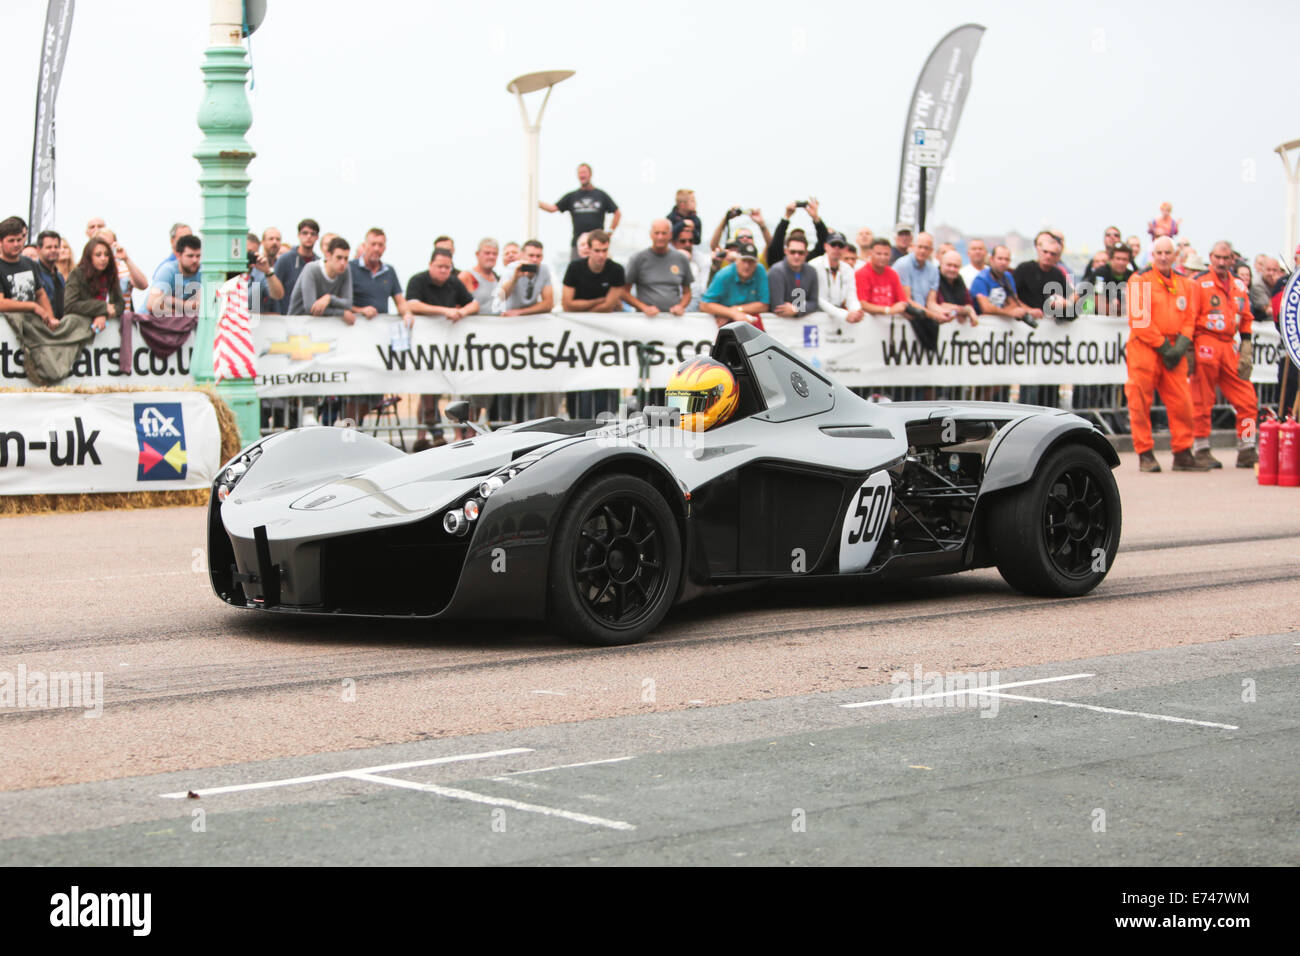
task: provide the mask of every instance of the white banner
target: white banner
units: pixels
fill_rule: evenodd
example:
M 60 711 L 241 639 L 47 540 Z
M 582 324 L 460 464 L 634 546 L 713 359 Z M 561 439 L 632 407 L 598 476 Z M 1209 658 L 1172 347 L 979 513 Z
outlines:
M 717 327 L 712 317 L 701 315 L 646 317 L 637 313 L 553 314 L 521 317 L 473 316 L 457 322 L 417 316 L 408 343 L 400 340 L 403 328 L 397 315 L 383 315 L 348 326 L 339 318 L 252 316 L 260 397 L 403 393 L 472 395 L 635 387 L 639 376 L 638 344 L 648 359 L 650 385 L 663 388 L 674 366 L 711 346 Z M 1064 323 L 1046 320 L 1033 330 L 1022 322 L 985 315 L 976 328 L 953 322 L 940 327 L 936 352 L 922 350 L 906 319 L 869 316 L 857 324 L 842 323 L 818 313 L 795 320 L 764 315 L 765 330 L 810 363 L 844 385 L 878 387 L 903 385 L 1122 384 L 1127 376 L 1124 352 L 1128 328 L 1125 320 L 1091 316 Z M 119 373 L 119 326 L 113 321 L 82 354 L 65 385 L 188 385 L 192 342 L 167 359 L 157 358 L 142 342 L 134 348 L 132 376 Z M 1280 338 L 1272 323 L 1255 323 L 1254 383 L 1275 383 Z M 19 349 L 8 323 L 0 322 L 0 385 L 27 387 Z
M 152 353 L 137 327 L 135 331 L 130 376 L 120 371 L 120 322 L 113 320 L 84 348 L 69 376 L 58 384 L 72 387 L 84 385 L 121 387 L 137 386 L 174 387 L 192 384 L 190 361 L 193 350 L 193 336 L 176 352 L 164 359 Z M 24 372 L 21 346 L 8 321 L 0 320 L 0 386 L 20 388 L 34 387 Z
M 709 347 L 717 331 L 713 318 L 701 315 L 649 318 L 635 313 L 557 314 L 524 317 L 471 317 L 455 323 L 417 318 L 407 349 L 394 339 L 403 329 L 397 316 L 381 316 L 349 326 L 335 318 L 262 316 L 253 329 L 258 354 L 259 394 L 263 397 L 368 393 L 493 394 L 634 387 L 639 377 L 638 344 L 648 358 L 650 386 L 664 387 L 674 366 Z M 987 315 L 976 327 L 952 322 L 941 327 L 935 352 L 922 350 L 906 319 L 869 316 L 857 324 L 842 323 L 818 313 L 796 320 L 764 315 L 764 329 L 810 364 L 849 386 L 1057 384 L 1122 384 L 1127 376 L 1124 353 L 1128 330 L 1126 320 L 1091 316 L 1067 323 L 1046 320 L 1035 330 L 1021 322 Z M 1256 382 L 1274 382 L 1278 335 L 1271 325 L 1260 325 L 1255 335 Z
M 191 391 L 72 393 L 52 392 L 0 392 L 0 494 L 34 494 L 152 491 L 208 487 L 220 466 L 220 434 L 214 407 L 206 395 Z

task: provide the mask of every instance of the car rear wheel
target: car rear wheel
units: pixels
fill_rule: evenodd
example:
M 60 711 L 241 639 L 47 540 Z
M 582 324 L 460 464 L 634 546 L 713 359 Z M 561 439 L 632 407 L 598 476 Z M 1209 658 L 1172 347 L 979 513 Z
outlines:
M 1093 590 L 1108 573 L 1118 548 L 1121 526 L 1121 501 L 1112 471 L 1097 451 L 1076 442 L 1055 449 L 1043 459 L 1029 484 L 1007 491 L 994 500 L 988 513 L 988 538 L 998 571 L 1011 586 L 1028 594 L 1048 596 L 1078 596 Z
M 558 631 L 580 642 L 610 646 L 638 642 L 658 625 L 675 600 L 681 575 L 681 544 L 676 519 L 658 491 L 647 482 L 629 475 L 610 475 L 596 479 L 579 491 L 560 516 L 552 548 L 549 586 L 552 623 Z

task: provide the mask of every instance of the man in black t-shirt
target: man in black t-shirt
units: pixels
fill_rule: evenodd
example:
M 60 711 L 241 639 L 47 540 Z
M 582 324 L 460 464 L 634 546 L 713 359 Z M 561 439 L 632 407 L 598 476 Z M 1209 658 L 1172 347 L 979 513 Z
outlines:
M 1095 311 L 1097 315 L 1125 318 L 1128 316 L 1126 291 L 1127 281 L 1134 271 L 1131 264 L 1132 250 L 1126 245 L 1121 243 L 1110 248 L 1108 264 L 1095 272 L 1092 279 L 1095 291 Z
M 622 265 L 609 259 L 610 235 L 602 230 L 595 230 L 588 234 L 589 255 L 587 259 L 575 259 L 570 262 L 564 275 L 561 306 L 563 312 L 613 312 L 618 308 L 623 288 L 626 284 L 625 271 Z
M 1013 273 L 1017 297 L 1029 310 L 1032 317 L 1039 320 L 1045 315 L 1060 320 L 1071 320 L 1075 318 L 1074 303 L 1076 299 L 1065 273 L 1059 265 L 1062 250 L 1060 242 L 1050 232 L 1042 231 L 1035 238 L 1035 248 L 1038 259 L 1021 263 Z
M 564 195 L 555 204 L 539 201 L 539 207 L 546 212 L 567 212 L 571 214 L 573 231 L 571 246 L 576 251 L 577 239 L 582 233 L 605 229 L 605 216 L 612 213 L 613 217 L 608 230 L 611 234 L 617 229 L 621 216 L 618 206 L 608 194 L 592 185 L 592 171 L 590 165 L 583 163 L 576 169 L 580 188 Z
M 20 255 L 26 232 L 26 224 L 18 217 L 10 217 L 0 222 L 0 313 L 32 313 L 51 329 L 58 328 L 59 319 L 55 317 L 49 298 L 40 280 L 35 261 Z
M 439 247 L 434 250 L 428 269 L 411 277 L 406 286 L 406 305 L 414 315 L 443 317 L 455 322 L 478 311 L 480 305 L 453 272 L 451 254 L 446 248 Z

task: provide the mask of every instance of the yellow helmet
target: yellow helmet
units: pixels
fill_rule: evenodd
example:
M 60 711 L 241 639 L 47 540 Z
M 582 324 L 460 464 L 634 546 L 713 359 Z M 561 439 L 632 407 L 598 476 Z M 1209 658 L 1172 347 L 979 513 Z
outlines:
M 733 413 L 738 403 L 739 391 L 735 376 L 725 364 L 706 356 L 700 356 L 679 366 L 670 378 L 666 391 L 666 400 L 669 407 L 680 409 L 681 415 L 680 427 L 686 430 L 703 431 L 726 422 Z

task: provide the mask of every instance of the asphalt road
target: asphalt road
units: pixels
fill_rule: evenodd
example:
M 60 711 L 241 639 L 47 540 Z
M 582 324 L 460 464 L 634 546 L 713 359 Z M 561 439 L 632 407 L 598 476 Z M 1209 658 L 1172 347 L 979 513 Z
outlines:
M 1294 865 L 1300 862 L 1300 803 L 1295 786 L 1300 747 L 1300 708 L 1294 690 L 1300 675 L 1300 654 L 1293 635 L 1273 635 L 982 675 L 977 695 L 934 696 L 934 687 L 874 687 L 251 764 L 0 795 L 0 862 L 41 860 L 48 865 L 503 864 L 807 864 Z
M 1300 491 L 1255 486 L 1250 472 L 1139 475 L 1129 454 L 1118 473 L 1125 506 L 1124 544 L 1108 579 L 1093 595 L 1072 601 L 1032 600 L 1009 590 L 993 570 L 877 588 L 811 581 L 708 598 L 676 609 L 651 641 L 631 648 L 573 648 L 534 625 L 422 625 L 282 619 L 226 609 L 207 590 L 200 508 L 0 519 L 0 673 L 68 670 L 103 675 L 103 715 L 86 720 L 80 709 L 0 708 L 0 862 L 589 862 L 1296 862 L 1295 642 L 1300 640 Z M 889 697 L 891 674 L 974 673 L 988 686 L 1053 677 L 1052 682 L 976 695 L 999 716 L 981 719 L 978 707 L 840 708 L 839 703 Z M 1234 726 L 1235 730 L 1019 699 L 1023 695 Z M 331 779 L 211 794 L 208 789 L 322 774 Z M 555 771 L 542 768 L 626 757 L 618 761 Z M 159 796 L 189 789 L 206 795 L 197 800 Z M 1241 701 L 1245 681 L 1255 681 L 1257 700 Z M 204 810 L 205 833 L 194 833 L 194 809 Z

